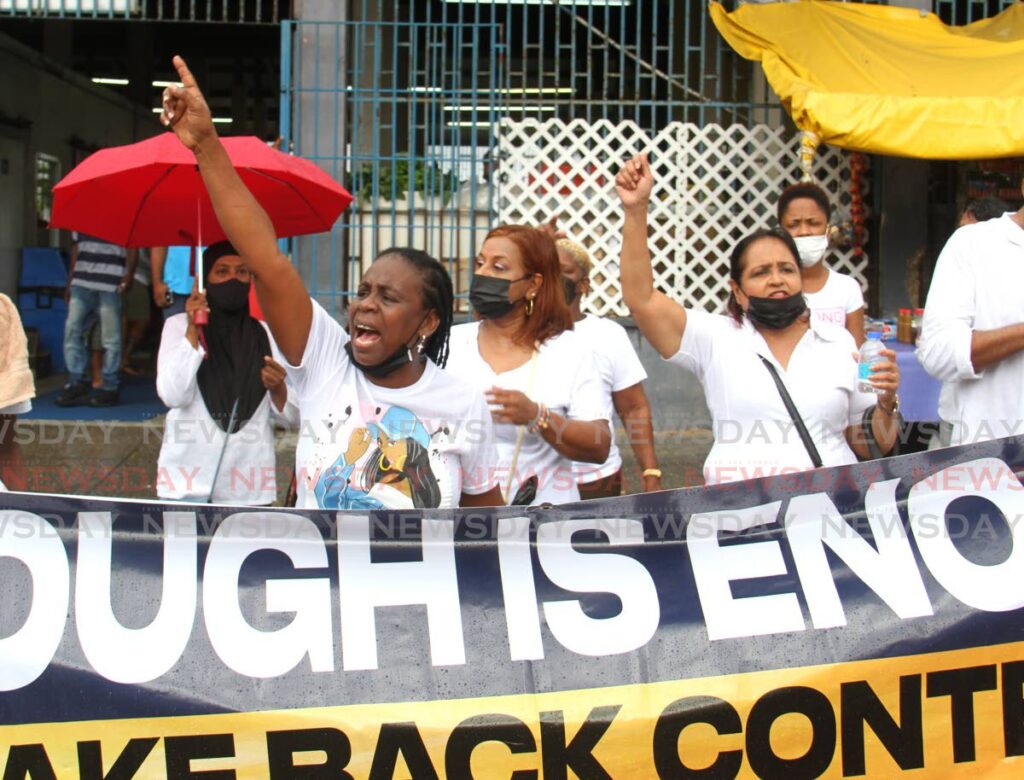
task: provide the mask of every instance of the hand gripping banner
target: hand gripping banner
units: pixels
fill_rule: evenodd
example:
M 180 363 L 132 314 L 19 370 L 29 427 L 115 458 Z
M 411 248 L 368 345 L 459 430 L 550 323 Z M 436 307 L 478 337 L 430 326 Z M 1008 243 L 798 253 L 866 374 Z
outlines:
M 1021 777 L 1024 770 L 1024 438 L 1009 439 L 809 473 L 549 508 L 359 514 L 90 500 L 48 495 L 3 494 L 0 501 L 0 764 L 4 780 L 63 778 L 597 778 Z

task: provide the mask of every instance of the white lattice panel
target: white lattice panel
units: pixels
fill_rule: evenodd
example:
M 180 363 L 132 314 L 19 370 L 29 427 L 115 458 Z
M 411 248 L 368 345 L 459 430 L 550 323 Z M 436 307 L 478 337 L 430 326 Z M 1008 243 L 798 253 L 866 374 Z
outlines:
M 775 201 L 782 188 L 799 180 L 799 135 L 766 125 L 724 127 L 673 122 L 652 138 L 632 122 L 529 120 L 501 122 L 498 138 L 502 174 L 498 222 L 537 224 L 557 215 L 559 227 L 590 250 L 595 266 L 588 309 L 598 314 L 627 314 L 619 289 L 618 259 L 622 217 L 614 187 L 614 174 L 633 154 L 649 152 L 656 180 L 652 198 L 650 243 L 657 286 L 687 306 L 719 312 L 728 296 L 728 257 L 732 246 L 745 233 L 775 224 Z M 823 146 L 815 162 L 815 181 L 832 196 L 834 222 L 850 204 L 848 153 Z M 850 251 L 835 250 L 830 255 L 832 267 L 854 276 L 866 290 L 867 256 L 854 257 Z

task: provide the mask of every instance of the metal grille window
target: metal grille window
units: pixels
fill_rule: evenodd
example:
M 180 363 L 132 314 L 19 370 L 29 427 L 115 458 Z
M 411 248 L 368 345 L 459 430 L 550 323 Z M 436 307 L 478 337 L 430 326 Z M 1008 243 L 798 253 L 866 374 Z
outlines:
M 38 225 L 44 226 L 50 221 L 53 202 L 52 188 L 59 180 L 62 174 L 60 159 L 53 155 L 40 152 L 35 155 L 35 210 Z M 47 244 L 53 246 L 58 245 L 58 230 L 47 230 Z
M 945 23 L 955 25 L 965 25 L 995 15 L 1011 6 L 1016 0 L 934 0 L 933 10 Z
M 278 22 L 289 13 L 290 0 L 0 0 L 0 14 L 39 18 L 211 22 L 256 23 L 270 24 Z

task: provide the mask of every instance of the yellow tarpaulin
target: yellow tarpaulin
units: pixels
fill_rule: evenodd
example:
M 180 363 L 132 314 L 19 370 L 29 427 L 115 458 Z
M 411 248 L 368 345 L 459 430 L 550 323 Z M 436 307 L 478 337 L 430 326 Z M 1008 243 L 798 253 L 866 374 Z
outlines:
M 761 61 L 768 80 L 799 128 L 816 133 L 822 142 L 845 148 L 883 154 L 932 159 L 966 159 L 1024 155 L 1024 3 L 1018 2 L 998 16 L 961 27 L 945 26 L 937 16 L 902 7 L 806 0 L 791 3 L 747 4 L 728 14 L 716 1 L 710 4 L 711 19 L 728 43 L 744 58 Z

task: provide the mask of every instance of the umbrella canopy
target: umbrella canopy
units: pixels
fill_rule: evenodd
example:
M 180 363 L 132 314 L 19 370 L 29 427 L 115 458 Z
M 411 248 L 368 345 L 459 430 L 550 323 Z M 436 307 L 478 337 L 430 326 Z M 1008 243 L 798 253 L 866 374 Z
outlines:
M 170 246 L 199 242 L 207 245 L 225 238 L 214 212 L 193 155 L 173 134 L 168 132 L 139 143 L 100 150 L 84 160 L 55 186 L 51 227 L 80 231 L 126 247 Z M 254 136 L 222 138 L 223 145 L 243 181 L 270 217 L 279 238 L 328 231 L 353 198 L 342 186 L 310 161 L 275 150 Z

